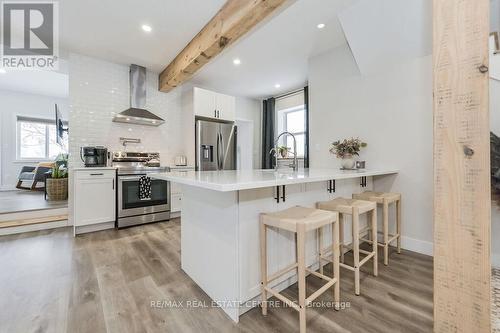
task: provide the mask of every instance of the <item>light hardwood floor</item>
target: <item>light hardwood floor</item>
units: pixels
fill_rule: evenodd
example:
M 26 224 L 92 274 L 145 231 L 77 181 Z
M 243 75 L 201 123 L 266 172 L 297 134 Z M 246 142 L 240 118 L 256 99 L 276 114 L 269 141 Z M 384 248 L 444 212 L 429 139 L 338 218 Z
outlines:
M 73 238 L 71 228 L 66 228 L 0 237 L 0 332 L 240 332 L 298 332 L 298 314 L 291 308 L 269 308 L 267 318 L 261 315 L 259 307 L 244 314 L 237 326 L 219 309 L 214 307 L 200 308 L 187 308 L 187 301 L 200 301 L 210 305 L 210 299 L 180 268 L 180 220 L 172 221 L 119 230 L 112 230 L 90 234 Z M 361 296 L 354 296 L 352 272 L 341 270 L 341 300 L 350 303 L 350 307 L 338 312 L 326 307 L 307 309 L 307 332 L 432 332 L 432 257 L 405 251 L 399 255 L 391 252 L 389 268 L 380 263 L 378 277 L 370 276 L 371 267 L 363 267 L 361 275 Z M 184 301 L 182 307 L 153 308 L 150 301 Z M 307 279 L 309 294 L 323 283 L 310 275 Z M 287 297 L 297 298 L 295 285 L 286 290 Z M 316 301 L 331 301 L 333 294 L 328 292 L 319 297 Z M 331 264 L 324 271 L 331 275 Z M 353 260 L 348 254 L 346 260 Z

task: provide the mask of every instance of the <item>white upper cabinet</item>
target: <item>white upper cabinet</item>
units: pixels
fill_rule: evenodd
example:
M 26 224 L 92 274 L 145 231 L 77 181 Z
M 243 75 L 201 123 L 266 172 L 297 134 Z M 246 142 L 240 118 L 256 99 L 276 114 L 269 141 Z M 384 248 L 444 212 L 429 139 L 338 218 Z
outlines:
M 193 97 L 194 113 L 195 115 L 209 118 L 233 121 L 235 120 L 235 97 L 218 93 L 195 87 L 193 93 Z
M 216 95 L 216 103 L 218 114 L 217 113 L 219 119 L 234 121 L 235 119 L 235 97 L 218 93 Z
M 195 115 L 200 116 L 213 118 L 217 118 L 216 109 L 216 94 L 208 90 L 203 89 L 195 87 L 193 93 L 194 103 L 193 101 L 194 107 L 194 111 Z

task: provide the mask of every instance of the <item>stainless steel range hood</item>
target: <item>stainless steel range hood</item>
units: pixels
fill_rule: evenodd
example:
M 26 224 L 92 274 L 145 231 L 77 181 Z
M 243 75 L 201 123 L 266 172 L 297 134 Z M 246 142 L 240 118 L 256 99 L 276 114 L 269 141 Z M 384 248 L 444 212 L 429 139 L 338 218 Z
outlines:
M 154 126 L 158 126 L 164 123 L 164 119 L 159 117 L 145 109 L 146 101 L 146 68 L 144 67 L 132 64 L 130 67 L 129 81 L 130 87 L 130 108 L 118 114 L 113 118 L 113 122 Z

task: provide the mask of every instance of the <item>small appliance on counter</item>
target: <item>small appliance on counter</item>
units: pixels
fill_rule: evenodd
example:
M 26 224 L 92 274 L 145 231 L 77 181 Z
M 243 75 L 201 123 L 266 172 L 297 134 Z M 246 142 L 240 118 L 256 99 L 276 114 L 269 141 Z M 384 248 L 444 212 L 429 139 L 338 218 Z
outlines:
M 366 163 L 365 161 L 356 161 L 355 167 L 357 168 L 355 169 L 365 169 Z
M 183 155 L 179 155 L 175 157 L 175 162 L 174 160 L 175 166 L 187 166 L 187 157 Z
M 81 147 L 80 152 L 80 156 L 82 161 L 86 167 L 106 167 L 108 163 L 108 151 L 106 147 L 100 146 L 88 146 L 86 147 Z

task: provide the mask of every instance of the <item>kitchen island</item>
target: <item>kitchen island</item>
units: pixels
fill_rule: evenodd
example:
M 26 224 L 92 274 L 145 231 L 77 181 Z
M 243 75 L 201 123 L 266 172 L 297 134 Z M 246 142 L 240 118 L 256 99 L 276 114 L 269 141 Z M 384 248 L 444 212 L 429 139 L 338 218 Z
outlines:
M 373 177 L 394 177 L 399 173 L 396 169 L 362 170 L 343 171 L 334 169 L 302 169 L 295 172 L 291 170 L 201 171 L 174 172 L 151 174 L 150 177 L 166 180 L 180 184 L 182 188 L 181 239 L 181 267 L 212 299 L 214 303 L 222 308 L 233 321 L 238 322 L 239 316 L 252 307 L 258 305 L 260 293 L 259 213 L 278 211 L 297 205 L 315 207 L 316 202 L 328 200 L 338 196 L 351 197 L 352 193 L 356 193 L 373 188 Z M 286 267 L 295 260 L 294 234 L 281 230 L 268 230 L 268 273 L 272 274 Z M 307 237 L 306 264 L 314 269 L 318 269 L 316 234 L 310 233 Z M 281 290 L 296 282 L 296 272 L 292 271 L 270 284 L 275 289 Z M 345 238 L 347 243 L 350 239 L 350 223 L 346 223 Z M 332 241 L 326 237 L 325 245 Z M 325 235 L 332 234 L 326 230 Z

